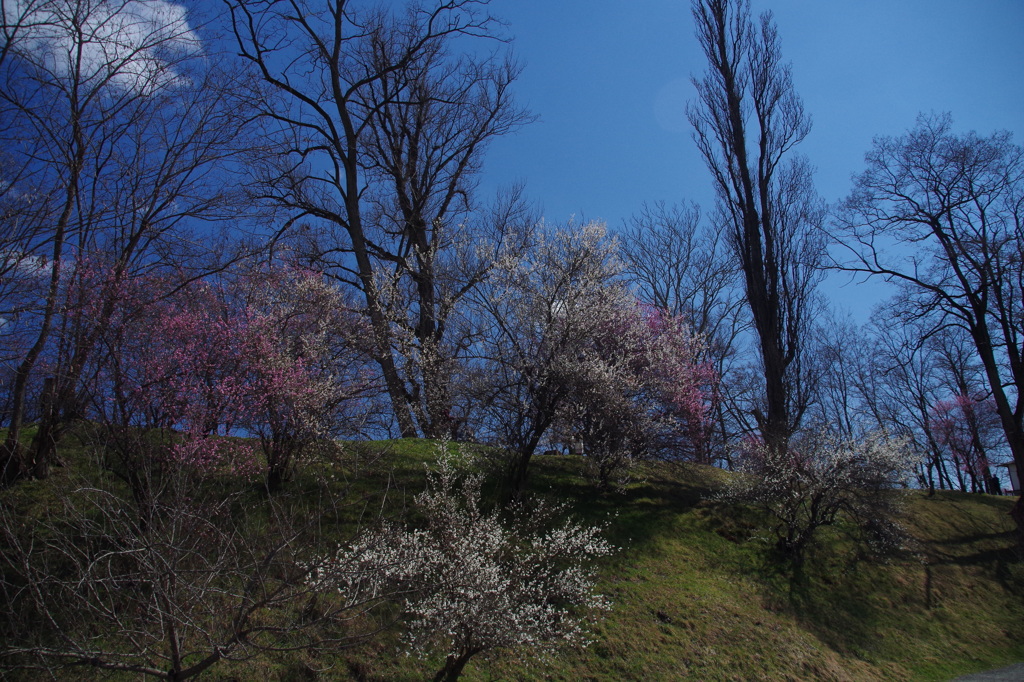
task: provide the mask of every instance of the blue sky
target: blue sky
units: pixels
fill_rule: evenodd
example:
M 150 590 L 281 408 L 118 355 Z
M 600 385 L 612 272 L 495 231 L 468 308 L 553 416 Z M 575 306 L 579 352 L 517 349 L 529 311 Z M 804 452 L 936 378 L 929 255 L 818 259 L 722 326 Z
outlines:
M 526 182 L 528 195 L 541 205 L 548 222 L 560 223 L 574 215 L 578 219 L 600 219 L 617 228 L 646 201 L 694 199 L 709 210 L 714 199 L 709 176 L 692 142 L 683 107 L 695 95 L 689 77 L 705 71 L 686 0 L 492 0 L 492 11 L 509 22 L 516 53 L 526 66 L 516 89 L 520 101 L 540 116 L 540 121 L 492 144 L 485 165 L 484 189 L 519 180 Z M 753 0 L 754 14 L 771 9 L 779 29 L 784 58 L 792 63 L 796 87 L 815 123 L 812 132 L 799 149 L 817 168 L 817 190 L 828 202 L 839 200 L 850 190 L 850 175 L 860 170 L 874 135 L 898 135 L 913 126 L 919 112 L 951 112 L 956 129 L 988 134 L 998 129 L 1013 130 L 1020 144 L 1024 131 L 1024 0 Z M 840 299 L 850 298 L 850 291 L 838 293 Z

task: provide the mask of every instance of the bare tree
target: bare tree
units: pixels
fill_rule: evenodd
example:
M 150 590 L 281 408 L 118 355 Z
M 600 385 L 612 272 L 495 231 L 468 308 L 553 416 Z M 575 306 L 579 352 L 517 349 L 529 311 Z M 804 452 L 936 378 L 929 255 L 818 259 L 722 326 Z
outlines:
M 14 204 L 31 208 L 17 213 L 19 243 L 6 247 L 7 259 L 47 283 L 34 302 L 22 306 L 15 320 L 30 341 L 18 355 L 10 395 L 11 408 L 3 462 L 5 480 L 27 475 L 45 476 L 60 430 L 59 424 L 80 413 L 80 375 L 111 312 L 112 297 L 79 326 L 69 325 L 65 312 L 77 304 L 66 296 L 71 282 L 102 269 L 109 274 L 102 286 L 115 290 L 125 279 L 157 266 L 196 268 L 196 246 L 186 227 L 195 219 L 223 218 L 227 198 L 221 174 L 232 152 L 239 123 L 238 111 L 223 99 L 223 83 L 201 57 L 201 42 L 179 5 L 156 6 L 126 1 L 57 0 L 14 5 L 18 12 L 5 13 L 4 78 L 0 87 L 0 107 L 11 124 L 8 133 L 14 162 L 4 191 Z M 27 453 L 20 444 L 29 386 L 43 354 L 51 354 L 52 375 L 44 385 L 45 407 L 34 445 Z
M 986 137 L 953 134 L 949 115 L 919 118 L 917 127 L 899 138 L 879 138 L 867 156 L 867 170 L 857 177 L 854 191 L 844 204 L 838 228 L 849 257 L 838 266 L 849 271 L 880 276 L 897 283 L 902 289 L 900 308 L 906 320 L 921 320 L 925 336 L 945 327 L 957 327 L 970 337 L 984 373 L 988 390 L 996 406 L 1004 435 L 1019 471 L 1024 469 L 1024 338 L 1024 152 L 1005 131 Z M 1019 527 L 1024 529 L 1024 501 L 1018 500 L 1013 513 Z
M 868 346 L 866 338 L 850 321 L 832 321 L 820 330 L 815 356 L 818 369 L 816 400 L 808 411 L 807 419 L 817 426 L 826 426 L 844 438 L 851 438 L 864 432 L 866 428 L 878 428 L 879 424 L 874 424 L 865 416 L 857 383 L 862 379 L 866 359 L 865 350 Z
M 688 116 L 695 131 L 695 140 L 713 176 L 721 213 L 744 278 L 745 294 L 760 347 L 763 400 L 751 410 L 766 442 L 782 450 L 799 425 L 811 396 L 805 381 L 805 347 L 816 305 L 814 290 L 820 278 L 818 267 L 825 249 L 819 230 L 825 209 L 813 190 L 810 164 L 790 152 L 810 131 L 810 122 L 793 88 L 790 67 L 782 63 L 777 31 L 769 12 L 761 16 L 757 26 L 751 19 L 749 0 L 695 0 L 693 7 L 698 39 L 710 66 L 703 78 L 694 80 L 700 100 L 688 108 Z
M 891 306 L 877 312 L 867 330 L 866 356 L 854 384 L 865 408 L 874 424 L 903 439 L 918 453 L 921 470 L 920 482 L 930 490 L 954 488 L 955 471 L 951 473 L 942 451 L 928 426 L 930 408 L 941 399 L 945 390 L 933 346 L 922 342 L 920 329 L 915 324 L 904 324 Z
M 359 619 L 381 598 L 361 599 L 318 588 L 309 581 L 329 549 L 322 532 L 324 522 L 336 523 L 343 508 L 334 490 L 305 491 L 302 499 L 264 495 L 255 502 L 246 490 L 188 467 L 160 467 L 153 457 L 147 470 L 152 494 L 143 513 L 135 498 L 108 478 L 53 480 L 51 504 L 44 511 L 14 510 L 10 500 L 0 507 L 0 533 L 5 549 L 0 559 L 0 603 L 9 615 L 0 626 L 0 656 L 5 670 L 24 670 L 60 677 L 83 667 L 143 675 L 172 682 L 196 677 L 222 661 L 250 659 L 270 651 L 292 651 L 315 647 L 338 648 L 355 644 L 380 631 L 375 622 Z M 146 439 L 136 430 L 135 448 L 147 448 Z
M 739 271 L 727 252 L 728 248 L 720 231 L 710 229 L 702 219 L 700 207 L 694 204 L 666 206 L 662 201 L 645 207 L 629 219 L 620 239 L 625 273 L 638 289 L 643 300 L 674 315 L 685 315 L 697 331 L 727 349 L 737 332 L 736 310 L 740 305 L 734 286 Z
M 620 240 L 624 263 L 624 273 L 638 290 L 640 299 L 672 314 L 684 316 L 696 332 L 706 340 L 706 358 L 714 367 L 718 375 L 720 397 L 716 402 L 715 437 L 717 456 L 727 458 L 733 435 L 746 429 L 732 417 L 740 412 L 730 409 L 740 402 L 733 383 L 740 340 L 749 323 L 743 314 L 744 301 L 739 285 L 739 271 L 730 253 L 724 235 L 702 219 L 700 208 L 695 203 L 667 206 L 660 202 L 644 208 L 629 220 Z
M 487 275 L 496 250 L 515 228 L 527 226 L 503 211 L 515 212 L 522 198 L 515 192 L 502 198 L 509 205 L 488 216 L 475 214 L 474 177 L 480 168 L 484 148 L 492 137 L 509 133 L 530 118 L 511 101 L 511 86 L 521 69 L 507 56 L 503 61 L 462 59 L 453 60 L 440 43 L 424 53 L 414 74 L 392 72 L 367 85 L 363 106 L 374 113 L 367 135 L 369 165 L 367 175 L 374 187 L 370 197 L 375 230 L 398 242 L 397 250 L 380 254 L 383 261 L 394 264 L 396 276 L 407 281 L 408 296 L 389 303 L 393 318 L 412 343 L 411 353 L 404 353 L 405 377 L 413 413 L 423 433 L 434 438 L 453 433 L 452 364 L 457 360 L 459 339 L 450 342 L 449 318 L 466 293 Z
M 457 38 L 497 38 L 499 25 L 486 11 L 487 0 L 463 0 L 412 5 L 399 13 L 339 0 L 326 3 L 229 0 L 234 33 L 242 58 L 254 67 L 268 90 L 261 103 L 265 128 L 282 146 L 263 171 L 259 196 L 287 213 L 286 226 L 300 222 L 308 231 L 307 251 L 333 278 L 362 292 L 376 341 L 376 353 L 401 433 L 409 437 L 421 432 L 436 435 L 451 431 L 450 366 L 458 345 L 446 344 L 447 319 L 462 296 L 484 276 L 489 266 L 488 247 L 478 249 L 469 269 L 455 257 L 473 227 L 483 231 L 472 191 L 487 141 L 516 128 L 530 118 L 512 101 L 510 86 L 520 71 L 511 59 L 453 54 Z M 490 224 L 497 229 L 490 239 L 475 235 L 478 246 L 489 242 L 492 252 L 506 237 L 506 226 Z

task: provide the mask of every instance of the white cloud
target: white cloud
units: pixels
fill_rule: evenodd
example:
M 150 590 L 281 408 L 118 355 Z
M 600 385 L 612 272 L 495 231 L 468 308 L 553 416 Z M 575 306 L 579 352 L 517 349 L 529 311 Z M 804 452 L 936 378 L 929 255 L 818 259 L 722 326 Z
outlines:
M 9 277 L 16 273 L 30 277 L 41 277 L 49 273 L 49 264 L 46 258 L 12 250 L 0 251 L 0 272 Z
M 68 77 L 80 67 L 82 80 L 89 82 L 103 80 L 115 87 L 145 93 L 170 84 L 182 77 L 170 63 L 178 57 L 199 53 L 201 49 L 199 38 L 189 25 L 184 7 L 164 0 L 2 0 L 5 21 L 4 42 L 14 36 L 17 51 L 39 63 L 59 77 Z

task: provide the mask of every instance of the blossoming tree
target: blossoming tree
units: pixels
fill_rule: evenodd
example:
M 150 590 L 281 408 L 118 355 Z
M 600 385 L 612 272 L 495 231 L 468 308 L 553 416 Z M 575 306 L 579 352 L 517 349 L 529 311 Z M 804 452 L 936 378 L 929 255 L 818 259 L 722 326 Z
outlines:
M 870 544 L 881 549 L 890 549 L 900 543 L 903 533 L 897 521 L 901 503 L 893 489 L 906 485 L 917 459 L 903 442 L 891 439 L 881 431 L 859 438 L 844 440 L 825 434 L 801 434 L 786 451 L 781 452 L 755 440 L 747 441 L 739 458 L 741 475 L 732 479 L 722 496 L 725 501 L 752 505 L 765 514 L 776 541 L 776 548 L 789 557 L 795 567 L 801 566 L 821 527 L 833 525 L 843 518 Z
M 482 291 L 479 305 L 489 326 L 479 353 L 484 357 L 477 394 L 483 407 L 478 429 L 483 435 L 509 447 L 515 454 L 508 466 L 513 493 L 522 490 L 531 457 L 543 441 L 558 439 L 581 440 L 602 484 L 607 484 L 613 471 L 633 457 L 678 452 L 680 443 L 699 440 L 714 393 L 715 373 L 698 360 L 702 342 L 683 320 L 639 304 L 620 276 L 622 269 L 615 240 L 608 238 L 603 224 L 592 223 L 557 231 L 538 230 L 537 243 L 523 258 L 507 259 Z
M 301 451 L 338 430 L 343 410 L 369 389 L 373 379 L 364 372 L 356 345 L 363 331 L 359 320 L 315 273 L 283 266 L 248 272 L 233 279 L 205 280 L 177 289 L 167 280 L 136 281 L 124 290 L 118 315 L 105 334 L 108 351 L 97 365 L 93 391 L 95 412 L 106 428 L 107 448 L 124 436 L 130 440 L 117 450 L 130 480 L 140 457 L 149 457 L 149 449 L 139 446 L 140 432 L 149 440 L 159 433 L 172 464 L 202 468 L 227 464 L 265 472 L 269 488 L 276 489 L 288 478 Z M 257 464 L 254 443 L 227 440 L 227 436 L 255 436 L 266 467 Z M 142 300 L 142 292 L 169 291 L 155 301 Z
M 539 504 L 531 508 L 515 507 L 509 517 L 500 510 L 485 512 L 481 507 L 481 476 L 460 471 L 456 458 L 442 442 L 438 466 L 428 476 L 428 488 L 414 500 L 425 521 L 422 528 L 405 528 L 390 524 L 367 533 L 321 562 L 312 575 L 315 586 L 332 585 L 350 602 L 361 603 L 387 595 L 406 595 L 402 607 L 408 626 L 405 639 L 412 650 L 420 653 L 441 650 L 446 660 L 434 680 L 457 680 L 469 659 L 491 649 L 530 647 L 548 652 L 562 645 L 586 645 L 585 621 L 609 606 L 604 598 L 594 592 L 593 560 L 610 554 L 613 547 L 600 537 L 602 529 L 567 519 L 561 507 Z

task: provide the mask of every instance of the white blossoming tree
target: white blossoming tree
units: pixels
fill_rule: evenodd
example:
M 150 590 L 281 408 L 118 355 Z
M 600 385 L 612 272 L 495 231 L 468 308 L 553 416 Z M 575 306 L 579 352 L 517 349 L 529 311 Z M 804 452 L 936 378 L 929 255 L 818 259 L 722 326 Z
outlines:
M 586 645 L 585 622 L 598 611 L 609 608 L 606 599 L 594 592 L 593 560 L 609 554 L 613 549 L 600 535 L 602 529 L 565 519 L 563 508 L 547 504 L 488 512 L 481 508 L 481 475 L 463 475 L 455 457 L 442 442 L 438 467 L 428 474 L 428 488 L 414 500 L 425 524 L 416 530 L 389 524 L 367 533 L 326 560 L 313 573 L 316 586 L 335 585 L 348 601 L 362 603 L 370 599 L 405 594 L 403 609 L 409 623 L 405 638 L 411 650 L 423 654 L 441 649 L 447 656 L 434 680 L 456 680 L 472 656 L 496 648 L 530 647 L 549 651 L 561 645 Z
M 705 425 L 714 398 L 716 377 L 712 368 L 699 360 L 705 344 L 684 319 L 639 303 L 623 278 L 616 240 L 608 237 L 604 224 L 592 223 L 555 229 L 538 226 L 534 248 L 519 258 L 508 258 L 496 267 L 489 281 L 475 292 L 485 329 L 477 354 L 483 359 L 475 392 L 481 407 L 475 433 L 508 449 L 508 482 L 512 498 L 523 492 L 531 458 L 544 443 L 580 442 L 602 488 L 627 469 L 633 460 L 653 456 L 678 457 L 701 446 L 706 439 Z
M 726 501 L 753 505 L 767 516 L 779 550 L 790 557 L 795 567 L 800 566 L 819 529 L 845 519 L 872 547 L 890 549 L 898 546 L 903 537 L 903 530 L 898 521 L 901 500 L 894 490 L 904 485 L 914 469 L 914 456 L 903 442 L 891 439 L 885 433 L 873 433 L 859 439 L 842 440 L 830 435 L 806 435 L 794 439 L 789 449 L 781 452 L 760 442 L 748 442 L 741 454 L 740 475 L 732 479 L 721 497 Z

